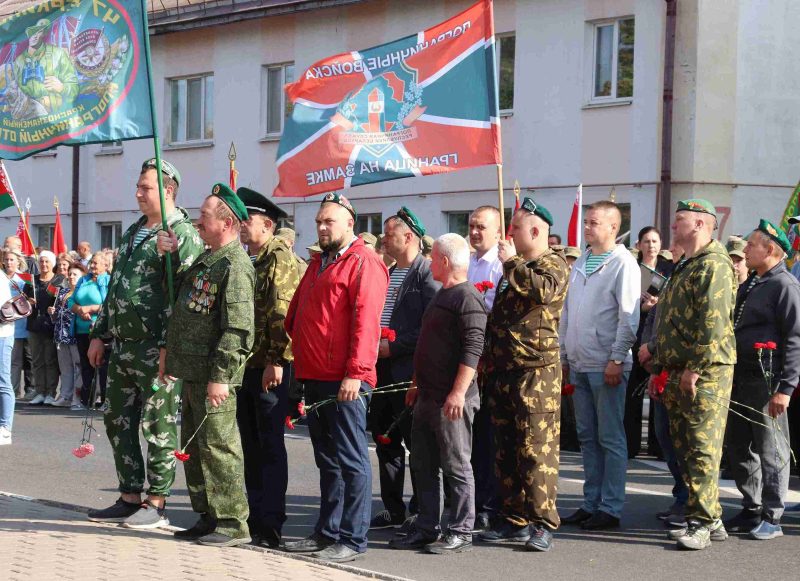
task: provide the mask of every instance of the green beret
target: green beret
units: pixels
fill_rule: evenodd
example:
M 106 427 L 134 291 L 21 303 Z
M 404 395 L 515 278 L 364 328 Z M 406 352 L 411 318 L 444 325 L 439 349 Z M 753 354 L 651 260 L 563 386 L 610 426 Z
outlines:
M 730 236 L 726 243 L 726 250 L 730 256 L 736 256 L 741 258 L 745 258 L 744 249 L 746 245 L 746 241 L 738 236 Z
M 172 179 L 179 185 L 181 180 L 180 174 L 173 164 L 163 159 L 161 161 L 161 169 L 163 174 Z M 149 169 L 157 169 L 157 162 L 155 158 L 149 158 L 143 162 L 141 170 L 143 172 Z
M 26 28 L 26 34 L 28 38 L 29 38 L 38 32 L 47 28 L 51 26 L 52 24 L 50 20 L 44 18 L 39 20 L 38 20 L 36 24 L 32 26 Z
M 265 215 L 276 223 L 280 218 L 284 218 L 289 215 L 275 204 L 268 199 L 263 195 L 251 189 L 244 187 L 237 188 L 236 194 L 244 204 L 249 214 L 258 213 Z
M 247 209 L 242 201 L 230 187 L 222 183 L 218 183 L 213 186 L 211 193 L 212 195 L 217 197 L 229 207 L 238 220 L 243 221 L 248 219 L 249 217 Z
M 549 211 L 541 205 L 537 205 L 531 197 L 525 197 L 521 205 L 520 209 L 527 211 L 539 217 L 552 227 L 554 223 L 553 217 Z
M 678 202 L 676 212 L 685 211 L 704 213 L 717 217 L 716 209 L 709 201 L 697 198 L 699 199 L 689 199 Z
M 769 220 L 761 219 L 757 230 L 765 234 L 780 246 L 780 247 L 786 254 L 791 255 L 792 251 L 792 245 L 787 236 L 782 230 L 774 226 Z
M 294 230 L 290 228 L 281 228 L 276 231 L 276 236 L 289 241 L 294 242 L 296 239 L 296 234 Z
M 339 205 L 345 208 L 352 216 L 354 220 L 357 220 L 357 213 L 346 197 L 342 195 L 337 192 L 331 192 L 326 194 L 322 200 L 321 205 L 328 203 L 334 203 Z
M 376 236 L 368 232 L 364 232 L 358 235 L 364 242 L 366 246 L 370 246 L 374 249 L 376 246 L 377 240 Z
M 421 238 L 426 235 L 426 228 L 420 219 L 409 209 L 404 205 L 396 214 L 412 231 L 416 235 Z

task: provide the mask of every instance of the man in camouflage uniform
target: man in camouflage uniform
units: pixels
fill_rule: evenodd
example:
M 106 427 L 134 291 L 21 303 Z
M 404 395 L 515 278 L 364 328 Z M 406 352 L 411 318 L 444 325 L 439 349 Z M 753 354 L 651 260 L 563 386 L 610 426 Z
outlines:
M 293 256 L 297 264 L 300 278 L 302 278 L 308 267 L 308 263 L 295 253 L 294 250 L 296 239 L 296 234 L 294 230 L 290 228 L 285 227 L 276 229 L 275 236 L 284 240 L 293 254 Z
M 143 216 L 127 230 L 122 238 L 106 301 L 92 330 L 88 357 L 94 367 L 101 367 L 104 357 L 104 341 L 111 340 L 112 346 L 108 370 L 107 407 L 104 417 L 106 431 L 113 451 L 121 496 L 112 507 L 89 511 L 89 520 L 103 522 L 121 522 L 131 528 L 152 528 L 169 523 L 164 514 L 165 500 L 174 481 L 176 461 L 173 452 L 177 444 L 176 418 L 180 403 L 180 384 L 170 384 L 158 388 L 157 381 L 160 352 L 166 344 L 166 325 L 169 307 L 164 258 L 157 253 L 156 234 L 162 223 L 155 158 L 144 161 L 137 184 L 136 197 Z M 190 265 L 203 249 L 203 245 L 185 210 L 174 206 L 181 175 L 170 163 L 162 160 L 166 220 L 178 237 L 179 247 L 172 265 L 175 272 Z M 146 465 L 143 459 L 138 434 L 140 427 L 148 445 Z M 149 490 L 144 504 L 141 497 L 145 482 L 145 465 Z
M 300 279 L 294 255 L 285 240 L 273 235 L 277 221 L 287 214 L 263 195 L 242 186 L 236 193 L 247 208 L 249 219 L 242 223 L 241 239 L 247 246 L 256 274 L 255 305 L 255 346 L 247 364 L 237 407 L 237 417 L 245 460 L 245 479 L 250 515 L 248 525 L 252 536 L 258 544 L 263 543 L 276 549 L 280 542 L 282 526 L 286 519 L 286 493 L 288 481 L 287 453 L 284 441 L 284 419 L 289 413 L 288 393 L 291 376 L 290 364 L 292 360 L 291 341 L 284 328 L 285 315 Z
M 216 184 L 202 205 L 197 227 L 202 239 L 209 247 L 182 276 L 173 312 L 169 321 L 165 364 L 158 372 L 183 379 L 183 395 L 181 441 L 183 450 L 190 456 L 184 465 L 187 486 L 193 510 L 201 516 L 191 529 L 175 532 L 176 537 L 211 546 L 227 547 L 250 542 L 248 524 L 248 504 L 243 491 L 244 479 L 243 453 L 236 422 L 237 400 L 236 388 L 241 384 L 246 360 L 253 346 L 255 273 L 250 260 L 239 241 L 241 222 L 248 219 L 247 209 L 233 191 L 223 184 Z M 177 246 L 175 235 L 171 232 L 159 232 L 159 251 L 172 252 Z
M 719 501 L 718 478 L 727 413 L 726 404 L 732 389 L 733 368 L 736 361 L 733 315 L 737 285 L 731 260 L 724 246 L 711 238 L 717 222 L 715 208 L 707 200 L 692 199 L 678 202 L 673 231 L 674 241 L 685 250 L 685 259 L 678 264 L 659 302 L 655 331 L 656 342 L 650 392 L 656 393 L 652 380 L 665 369 L 670 375 L 662 398 L 669 414 L 670 432 L 689 493 L 685 514 L 688 527 L 670 533 L 670 537 L 677 540 L 679 548 L 699 550 L 710 546 L 712 540 L 725 540 L 727 534 L 721 520 L 722 511 Z
M 559 356 L 558 327 L 568 285 L 569 269 L 563 254 L 548 247 L 548 238 L 553 219 L 548 210 L 527 198 L 512 219 L 513 242 L 500 240 L 498 255 L 503 265 L 503 275 L 488 322 L 483 360 L 488 367 L 485 386 L 494 432 L 498 496 L 503 500 L 500 514 L 491 530 L 484 532 L 480 538 L 485 541 L 525 540 L 527 550 L 548 551 L 552 545 L 552 533 L 560 524 L 556 503 L 559 463 L 559 421 L 562 375 Z

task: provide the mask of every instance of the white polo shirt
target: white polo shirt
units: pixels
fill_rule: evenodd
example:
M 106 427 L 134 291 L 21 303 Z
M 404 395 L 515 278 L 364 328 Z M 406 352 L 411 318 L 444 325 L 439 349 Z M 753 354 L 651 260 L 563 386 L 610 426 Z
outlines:
M 471 254 L 468 273 L 468 281 L 473 284 L 487 280 L 493 283 L 494 287 L 486 292 L 484 296 L 485 303 L 488 310 L 492 309 L 493 304 L 500 279 L 503 273 L 502 264 L 498 257 L 498 246 L 496 245 L 479 258 L 476 253 Z

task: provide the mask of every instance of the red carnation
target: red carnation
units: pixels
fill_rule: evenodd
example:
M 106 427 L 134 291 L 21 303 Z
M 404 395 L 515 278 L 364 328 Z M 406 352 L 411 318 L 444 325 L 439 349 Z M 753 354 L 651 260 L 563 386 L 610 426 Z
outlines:
M 776 350 L 777 348 L 777 344 L 774 342 L 770 341 L 770 342 L 765 343 L 765 348 L 769 350 Z
M 183 452 L 179 450 L 175 450 L 173 453 L 174 455 L 179 461 L 184 462 L 188 461 L 190 458 L 190 454 Z
M 301 400 L 298 404 L 297 409 L 301 417 L 305 417 L 306 415 L 305 404 L 305 400 Z
M 660 375 L 655 378 L 653 383 L 657 393 L 662 394 L 665 390 L 669 375 L 667 371 L 663 371 Z
M 484 294 L 490 289 L 494 288 L 494 284 L 489 280 L 485 280 L 474 284 L 477 291 Z
M 389 436 L 385 434 L 381 434 L 376 437 L 376 439 L 377 443 L 383 445 L 387 445 L 391 444 L 392 440 Z
M 492 281 L 488 280 L 484 281 L 483 282 L 484 288 L 488 290 L 494 288 L 494 285 Z
M 474 286 L 479 293 L 481 293 L 485 292 L 484 283 L 482 282 L 477 282 L 479 283 L 475 283 Z
M 83 458 L 94 453 L 95 448 L 93 444 L 87 442 L 82 444 L 78 447 L 72 450 L 72 454 L 78 458 Z
M 287 415 L 285 419 L 285 427 L 289 429 L 294 430 L 295 428 L 294 420 L 291 418 L 292 417 Z
M 385 339 L 390 343 L 395 341 L 396 337 L 396 332 L 392 329 L 385 327 L 381 327 L 381 339 Z
M 757 342 L 752 346 L 756 349 L 763 349 L 767 347 L 767 344 L 765 343 Z
M 563 397 L 564 396 L 570 396 L 574 394 L 575 389 L 575 385 L 573 384 L 565 384 L 562 388 L 561 392 Z

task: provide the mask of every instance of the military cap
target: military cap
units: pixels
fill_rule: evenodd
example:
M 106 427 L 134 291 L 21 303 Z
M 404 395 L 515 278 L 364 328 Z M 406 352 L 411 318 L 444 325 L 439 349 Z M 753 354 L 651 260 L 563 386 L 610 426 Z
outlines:
M 176 167 L 166 160 L 162 159 L 161 162 L 161 169 L 163 174 L 174 180 L 176 184 L 180 185 L 181 177 Z M 156 158 L 149 158 L 143 162 L 141 170 L 143 172 L 149 169 L 157 169 L 157 162 Z
M 284 227 L 286 228 L 281 228 L 276 231 L 276 236 L 288 241 L 294 242 L 296 239 L 296 234 L 294 230 L 290 228 Z
M 421 238 L 426 234 L 426 228 L 422 222 L 410 209 L 405 206 L 403 206 L 396 214 L 412 231 L 416 235 Z
M 629 249 L 628 247 L 629 252 L 636 258 L 638 259 L 641 253 L 640 254 L 640 250 L 634 247 L 630 247 Z
M 787 236 L 782 230 L 774 226 L 769 220 L 761 219 L 757 230 L 765 234 L 780 246 L 781 249 L 787 254 L 792 254 L 792 245 Z
M 226 185 L 221 183 L 218 183 L 213 186 L 211 193 L 214 196 L 218 197 L 221 201 L 227 205 L 239 221 L 247 220 L 249 217 L 247 209 L 242 201 L 231 188 Z
M 661 249 L 663 250 L 659 251 L 658 256 L 661 257 L 666 260 L 673 261 L 674 259 L 673 254 L 670 250 L 666 249 Z
M 359 235 L 362 239 L 366 245 L 371 247 L 374 249 L 376 246 L 377 240 L 376 236 L 368 232 L 364 232 Z
M 738 236 L 730 236 L 726 243 L 726 250 L 730 256 L 736 256 L 741 258 L 745 258 L 744 249 L 746 245 L 746 241 Z
M 422 238 L 422 242 L 423 252 L 427 254 L 431 253 L 435 240 L 429 235 L 424 235 Z
M 345 208 L 352 216 L 354 220 L 357 220 L 357 213 L 347 198 L 337 192 L 330 192 L 324 196 L 322 200 L 321 205 L 328 203 L 334 203 L 339 205 Z
M 323 251 L 322 250 L 318 243 L 314 243 L 316 244 L 311 245 L 306 248 L 310 253 L 320 253 Z
M 796 224 L 800 222 L 800 215 L 796 216 L 794 216 L 789 218 L 788 221 L 789 224 Z
M 576 258 L 574 259 L 580 258 L 581 254 L 581 250 L 577 247 L 573 246 L 566 246 L 564 249 L 564 253 L 566 257 L 571 258 Z
M 541 205 L 537 205 L 531 197 L 525 197 L 520 207 L 520 209 L 531 213 L 539 217 L 552 227 L 554 223 L 553 217 L 549 211 Z
M 263 195 L 247 187 L 241 187 L 236 190 L 236 195 L 240 198 L 247 210 L 249 215 L 256 213 L 265 215 L 275 223 L 281 218 L 285 218 L 289 215 L 278 206 L 272 202 Z
M 32 37 L 36 33 L 49 27 L 52 25 L 51 21 L 45 18 L 38 20 L 36 24 L 32 26 L 26 28 L 26 34 L 28 38 Z
M 676 212 L 685 211 L 704 213 L 714 216 L 716 218 L 717 214 L 715 208 L 708 200 L 696 198 L 697 199 L 689 199 L 677 202 Z

